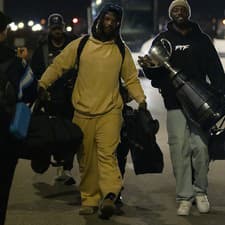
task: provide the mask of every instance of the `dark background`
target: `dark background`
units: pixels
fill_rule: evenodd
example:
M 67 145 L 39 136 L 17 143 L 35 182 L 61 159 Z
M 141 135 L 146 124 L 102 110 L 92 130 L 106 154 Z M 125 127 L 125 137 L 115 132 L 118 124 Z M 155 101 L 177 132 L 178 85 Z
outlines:
M 5 0 L 4 7 L 7 14 L 16 20 L 25 19 L 34 19 L 39 20 L 42 18 L 47 18 L 49 14 L 56 12 L 63 14 L 66 20 L 67 20 L 75 16 L 81 17 L 85 17 L 86 9 L 88 5 L 89 1 L 81 0 Z
M 38 0 L 40 1 L 34 0 L 6 0 L 4 4 L 5 6 L 5 11 L 11 16 L 16 19 L 36 18 L 37 20 L 43 18 L 47 18 L 47 16 L 53 12 L 58 12 L 64 14 L 66 20 L 71 20 L 69 19 L 75 16 L 81 17 L 85 17 L 86 13 L 86 7 L 90 4 L 91 0 Z M 212 17 L 216 17 L 220 18 L 225 17 L 225 0 L 189 0 L 189 4 L 191 5 L 192 10 L 192 14 L 195 16 Z M 169 4 L 170 4 L 171 0 L 157 0 L 159 16 L 167 16 L 167 12 Z M 129 2 L 129 0 L 125 0 L 124 2 Z
M 106 0 L 103 2 L 113 2 L 111 3 L 121 2 L 124 8 L 124 17 L 122 29 L 122 36 L 132 51 L 139 51 L 144 42 L 165 28 L 168 21 L 168 8 L 172 0 L 147 0 L 143 1 L 137 0 Z M 48 16 L 53 13 L 58 13 L 62 14 L 67 25 L 72 25 L 74 34 L 81 35 L 89 31 L 91 22 L 87 20 L 87 9 L 91 4 L 92 0 L 5 0 L 4 5 L 5 13 L 11 17 L 13 21 L 17 22 L 22 21 L 26 22 L 31 19 L 35 21 L 35 23 L 39 23 L 41 19 L 45 19 L 47 21 Z M 195 21 L 199 24 L 203 31 L 213 38 L 218 38 L 225 39 L 225 25 L 222 24 L 222 19 L 225 19 L 225 0 L 188 0 L 191 7 L 192 15 L 191 19 Z M 47 29 L 47 25 L 45 22 L 43 31 L 34 33 L 27 29 L 20 30 L 16 32 L 11 32 L 11 40 L 12 44 L 16 38 L 26 38 L 26 46 L 34 48 L 38 40 L 43 34 L 46 35 Z M 75 17 L 79 18 L 79 23 L 73 25 L 71 19 Z M 129 5 L 132 9 L 132 4 L 136 10 L 141 10 L 137 12 L 129 11 Z M 152 6 L 155 2 L 157 7 Z M 153 10 L 155 7 L 157 10 Z

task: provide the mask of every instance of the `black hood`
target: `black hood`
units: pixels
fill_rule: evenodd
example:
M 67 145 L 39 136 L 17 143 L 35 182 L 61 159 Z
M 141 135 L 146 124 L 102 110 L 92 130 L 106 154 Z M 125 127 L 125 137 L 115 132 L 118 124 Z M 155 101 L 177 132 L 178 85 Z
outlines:
M 95 19 L 92 26 L 92 32 L 93 36 L 97 39 L 99 39 L 96 29 L 97 24 L 98 20 L 102 21 L 104 17 L 107 12 L 111 12 L 115 13 L 119 22 L 119 26 L 116 28 L 115 33 L 115 41 L 117 41 L 121 39 L 120 31 L 123 14 L 123 11 L 121 7 L 119 5 L 110 3 L 111 4 L 106 4 L 101 10 L 98 15 Z
M 191 31 L 191 33 L 202 33 L 202 31 L 198 24 L 194 22 L 190 21 L 188 22 L 188 26 L 192 28 Z M 167 24 L 167 29 L 170 31 L 177 32 L 173 27 L 173 23 L 175 22 L 171 21 Z

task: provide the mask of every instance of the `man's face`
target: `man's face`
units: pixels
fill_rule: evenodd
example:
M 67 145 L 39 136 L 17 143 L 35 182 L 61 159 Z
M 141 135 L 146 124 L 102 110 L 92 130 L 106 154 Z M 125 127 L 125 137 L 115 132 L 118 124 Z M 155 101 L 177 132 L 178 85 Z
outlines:
M 173 20 L 177 25 L 181 25 L 186 23 L 188 20 L 189 13 L 186 7 L 180 6 L 176 6 L 172 9 L 171 14 L 171 16 Z
M 57 26 L 55 27 L 50 28 L 50 33 L 51 37 L 55 40 L 61 40 L 63 36 L 64 31 L 63 33 L 63 27 Z
M 119 21 L 117 19 L 116 15 L 112 12 L 107 12 L 104 17 L 103 19 L 102 26 L 102 30 L 103 34 L 109 37 L 114 35 L 115 31 L 117 27 L 118 25 L 119 27 Z

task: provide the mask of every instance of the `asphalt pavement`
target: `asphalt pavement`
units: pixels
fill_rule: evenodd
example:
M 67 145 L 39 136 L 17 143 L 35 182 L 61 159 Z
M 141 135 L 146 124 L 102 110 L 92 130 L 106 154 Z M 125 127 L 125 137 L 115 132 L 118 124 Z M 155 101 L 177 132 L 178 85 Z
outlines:
M 225 161 L 217 161 L 210 163 L 208 196 L 211 204 L 211 212 L 205 215 L 199 214 L 195 206 L 192 207 L 191 216 L 181 217 L 176 215 L 175 188 L 175 180 L 173 176 L 168 147 L 167 140 L 165 112 L 161 97 L 156 89 L 151 88 L 150 82 L 142 78 L 142 84 L 146 92 L 149 109 L 152 111 L 153 117 L 159 119 L 160 123 L 160 129 L 157 135 L 157 142 L 162 150 L 164 155 L 165 166 L 162 174 L 155 174 L 135 175 L 130 157 L 129 156 L 124 182 L 124 188 L 123 195 L 125 204 L 123 208 L 124 214 L 120 216 L 114 216 L 109 220 L 100 220 L 96 214 L 89 216 L 82 216 L 78 215 L 78 211 L 80 203 L 80 198 L 78 189 L 79 179 L 79 174 L 77 166 L 77 161 L 74 162 L 74 168 L 72 172 L 78 184 L 71 186 L 66 186 L 53 180 L 56 175 L 56 169 L 51 167 L 44 175 L 38 175 L 33 172 L 30 166 L 30 162 L 26 160 L 20 160 L 17 167 L 11 191 L 6 221 L 6 225 L 225 225 Z

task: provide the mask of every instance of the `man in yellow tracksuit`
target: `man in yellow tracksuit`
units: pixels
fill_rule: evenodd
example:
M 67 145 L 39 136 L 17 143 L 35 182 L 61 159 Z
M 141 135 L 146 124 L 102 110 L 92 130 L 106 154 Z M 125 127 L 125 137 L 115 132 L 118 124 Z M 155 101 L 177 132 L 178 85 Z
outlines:
M 79 211 L 80 215 L 85 215 L 92 214 L 99 208 L 100 217 L 104 218 L 108 218 L 113 215 L 115 207 L 114 202 L 122 186 L 122 180 L 117 161 L 116 154 L 116 149 L 120 139 L 120 132 L 122 121 L 122 112 L 123 104 L 119 89 L 119 81 L 120 75 L 124 82 L 125 86 L 128 90 L 129 94 L 139 103 L 139 107 L 146 107 L 145 96 L 137 75 L 137 71 L 129 49 L 125 44 L 125 56 L 123 61 L 119 48 L 116 43 L 121 42 L 120 29 L 122 17 L 122 10 L 118 5 L 109 4 L 104 7 L 94 22 L 92 28 L 92 34 L 85 45 L 80 57 L 78 74 L 72 96 L 72 102 L 75 109 L 73 120 L 82 130 L 84 135 L 83 144 L 82 148 L 78 154 L 79 165 L 81 178 L 80 187 L 82 205 Z M 81 38 L 78 38 L 65 47 L 65 49 L 55 58 L 53 62 L 44 73 L 39 82 L 40 87 L 46 89 L 66 71 L 74 67 L 77 56 L 77 49 Z

